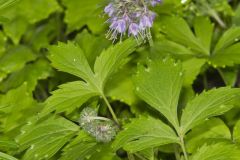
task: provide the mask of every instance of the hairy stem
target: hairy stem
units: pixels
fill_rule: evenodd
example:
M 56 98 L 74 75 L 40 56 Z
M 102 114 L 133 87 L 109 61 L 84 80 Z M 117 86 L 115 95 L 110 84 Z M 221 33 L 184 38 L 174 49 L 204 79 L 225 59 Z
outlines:
M 105 95 L 101 95 L 107 106 L 114 120 L 118 125 L 119 123 L 119 122 L 116 115 L 115 114 L 110 104 Z

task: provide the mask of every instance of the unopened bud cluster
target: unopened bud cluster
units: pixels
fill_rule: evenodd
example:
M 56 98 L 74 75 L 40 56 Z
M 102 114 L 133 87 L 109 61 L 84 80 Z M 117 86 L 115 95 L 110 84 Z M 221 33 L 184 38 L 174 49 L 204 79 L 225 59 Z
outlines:
M 147 40 L 151 39 L 151 36 L 150 29 L 153 25 L 154 20 L 156 16 L 156 13 L 155 13 L 149 9 L 149 7 L 153 7 L 160 3 L 162 1 L 160 0 L 111 0 L 111 2 L 106 6 L 104 10 L 105 14 L 107 14 L 109 18 L 106 22 L 110 24 L 108 33 L 107 34 L 107 38 L 114 41 L 120 37 L 120 40 L 126 33 L 128 36 L 132 36 L 134 37 L 138 40 L 142 39 L 144 40 L 149 39 Z
M 118 128 L 114 123 L 113 121 L 104 117 L 101 117 L 97 116 L 97 112 L 95 109 L 88 107 L 84 109 L 83 110 L 80 115 L 79 123 L 83 130 L 84 130 L 90 134 L 91 136 L 95 137 L 98 142 L 102 142 L 106 143 L 111 141 L 116 135 L 118 130 Z

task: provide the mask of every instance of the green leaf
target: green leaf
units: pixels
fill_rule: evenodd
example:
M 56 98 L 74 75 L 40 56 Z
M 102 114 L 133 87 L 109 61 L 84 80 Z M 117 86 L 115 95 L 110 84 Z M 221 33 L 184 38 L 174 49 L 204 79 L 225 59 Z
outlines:
M 17 17 L 10 18 L 11 20 L 12 21 L 7 21 L 3 23 L 4 31 L 7 36 L 11 38 L 14 43 L 15 44 L 19 44 L 19 42 L 22 36 L 26 31 L 29 25 L 30 25 L 25 18 L 26 17 L 19 17 L 21 16 Z
M 233 16 L 234 14 L 234 12 L 229 2 L 230 1 L 224 0 L 211 0 L 213 1 L 208 1 L 212 7 L 214 9 L 219 12 L 221 12 L 225 15 L 228 15 Z
M 77 42 L 84 52 L 84 54 L 86 57 L 91 67 L 93 68 L 94 64 L 95 61 L 97 56 L 99 56 L 100 53 L 111 44 L 111 41 L 107 40 L 104 36 L 96 36 L 92 34 L 88 33 L 88 32 L 86 29 L 76 36 L 75 40 Z M 102 41 L 101 42 L 101 43 L 98 42 Z
M 81 48 L 71 42 L 69 42 L 66 44 L 59 42 L 59 43 L 56 47 L 56 45 L 50 47 L 49 50 L 50 54 L 49 58 L 51 61 L 53 66 L 59 70 L 65 72 L 75 75 L 81 78 L 87 82 L 90 82 L 94 80 L 94 74 L 91 69 L 85 56 Z
M 57 46 L 50 47 L 50 59 L 54 67 L 61 71 L 76 75 L 77 76 L 86 82 L 78 81 L 70 83 L 60 86 L 60 90 L 55 91 L 52 96 L 48 99 L 46 103 L 47 105 L 43 111 L 41 116 L 43 116 L 55 110 L 58 112 L 63 112 L 67 111 L 68 113 L 79 107 L 89 99 L 95 96 L 104 96 L 104 84 L 110 77 L 125 61 L 129 54 L 133 52 L 137 45 L 135 41 L 131 39 L 120 43 L 102 52 L 98 59 L 96 60 L 95 65 L 95 73 L 93 72 L 86 59 L 82 50 L 78 46 L 73 44 L 69 42 L 68 44 L 61 43 Z
M 197 39 L 193 33 L 185 20 L 180 17 L 174 16 L 164 16 L 166 17 L 161 17 L 160 24 L 162 27 L 161 31 L 166 34 L 166 37 L 171 40 L 180 44 L 188 48 L 191 48 L 194 52 L 207 55 L 209 54 L 209 50 L 201 43 L 200 39 Z M 200 36 L 200 34 L 201 33 L 197 32 L 198 36 Z M 209 27 L 211 27 L 209 30 L 213 27 L 211 26 Z M 202 35 L 201 34 L 202 37 L 201 38 L 204 36 Z M 198 31 L 198 29 L 195 30 Z
M 218 41 L 214 49 L 213 53 L 215 54 L 219 54 L 220 51 L 227 48 L 228 47 L 229 47 L 233 44 L 239 40 L 240 36 L 240 27 L 233 27 L 231 28 L 224 32 L 224 33 L 220 39 Z
M 147 117 L 141 117 L 136 119 L 135 119 L 129 124 L 124 127 L 125 129 L 118 134 L 114 142 L 113 143 L 113 147 L 115 150 L 120 148 L 122 147 L 131 153 L 134 152 L 140 151 L 148 148 L 159 147 L 157 146 L 173 143 L 179 143 L 179 139 L 173 129 L 168 126 L 161 121 L 150 117 L 146 118 Z
M 194 29 L 196 37 L 200 40 L 201 44 L 203 44 L 204 48 L 209 51 L 210 51 L 211 47 L 212 36 L 213 34 L 214 24 L 212 23 L 211 22 L 208 17 L 196 17 L 194 21 Z
M 27 83 L 24 83 L 23 85 L 16 89 L 10 91 L 5 95 L 1 97 L 0 98 L 0 112 L 4 113 L 4 118 L 1 118 L 1 127 L 3 128 L 3 132 L 6 132 L 11 130 L 22 125 L 26 122 L 26 120 L 30 115 L 27 114 L 30 112 L 31 112 L 31 110 L 35 108 L 36 104 L 36 103 L 33 99 L 31 94 L 27 91 Z
M 35 59 L 36 57 L 36 56 L 28 47 L 24 46 L 16 46 L 7 51 L 0 59 L 0 65 L 1 63 L 0 70 L 0 75 L 3 74 L 2 78 L 1 76 L 0 79 L 0 83 L 6 76 L 6 75 L 10 73 L 18 70 L 24 67 L 25 63 L 26 63 Z
M 132 39 L 128 39 L 122 43 L 117 44 L 114 46 L 109 47 L 108 49 L 103 51 L 99 57 L 97 57 L 94 67 L 94 70 L 97 77 L 98 81 L 100 81 L 101 87 L 103 88 L 108 78 L 120 67 L 126 62 L 125 59 L 128 55 L 129 55 L 136 49 L 137 45 L 136 41 Z
M 161 60 L 148 61 L 147 67 L 141 66 L 139 67 L 138 72 L 134 79 L 136 87 L 136 91 L 138 96 L 145 101 L 155 109 L 162 113 L 175 127 L 179 126 L 178 118 L 177 113 L 177 109 L 180 92 L 182 87 L 183 79 L 183 75 L 182 68 L 181 64 L 175 62 L 171 59 L 165 59 Z
M 14 4 L 20 0 L 0 0 L 0 9 L 3 9 L 8 7 Z
M 116 155 L 112 150 L 109 144 L 104 144 L 98 143 L 91 137 L 84 132 L 82 131 L 81 130 L 78 134 L 78 136 L 69 143 L 63 150 L 62 156 L 61 156 L 60 160 L 75 160 L 77 159 L 82 160 L 87 159 L 94 160 L 98 159 L 99 160 L 119 160 Z
M 235 64 L 239 64 L 240 62 L 240 58 L 239 60 L 240 51 L 239 53 L 240 46 L 238 42 L 240 38 L 240 27 L 232 27 L 224 33 L 217 43 L 213 52 L 213 53 L 210 58 L 210 63 L 213 63 L 213 65 L 222 66 L 232 66 Z
M 57 113 L 67 111 L 65 112 L 70 113 L 75 109 L 79 107 L 89 99 L 92 97 L 99 95 L 99 91 L 98 93 L 95 88 L 92 88 L 92 86 L 82 81 L 74 81 L 76 82 L 72 82 L 64 84 L 58 87 L 61 88 L 53 92 L 53 96 L 47 99 L 46 104 L 47 108 L 46 106 L 41 113 L 43 116 L 55 110 L 56 110 Z
M 61 156 L 60 160 L 69 160 L 84 159 L 87 157 L 92 157 L 90 156 L 94 153 L 92 152 L 96 152 L 97 148 L 98 148 L 97 143 L 95 140 L 84 132 L 82 131 L 81 131 L 77 134 L 79 135 L 70 142 L 65 148 L 64 146 L 63 152 Z
M 233 136 L 234 143 L 235 142 L 240 143 L 240 121 L 238 121 L 234 127 Z
M 191 132 L 187 134 L 186 139 L 185 137 L 187 151 L 190 153 L 192 153 L 194 152 L 201 146 L 205 143 L 211 143 L 221 141 L 230 141 L 231 139 L 231 134 L 229 129 L 226 125 L 222 120 L 217 118 L 214 118 L 201 125 L 197 126 L 191 130 Z
M 0 31 L 0 59 L 2 55 L 5 54 L 6 48 L 6 44 L 7 38 L 2 31 L 1 33 Z
M 223 88 L 213 89 L 211 90 L 203 93 L 198 96 L 196 96 L 193 100 L 189 101 L 186 107 L 183 112 L 181 120 L 181 124 L 183 133 L 185 133 L 194 127 L 202 123 L 208 119 L 209 118 L 215 116 L 220 115 L 231 109 L 233 106 L 232 104 L 234 100 L 238 97 L 240 93 L 240 89 L 234 89 L 227 87 L 221 87 Z
M 235 43 L 237 44 L 234 44 L 230 46 L 223 49 L 222 49 L 215 54 L 210 57 L 211 64 L 212 63 L 214 64 L 212 65 L 223 66 L 221 67 L 229 66 L 233 66 L 235 64 L 240 64 L 240 43 Z
M 1 152 L 0 153 L 0 159 L 3 160 L 19 160 L 17 159 L 16 158 L 11 156 L 5 153 Z
M 148 148 L 150 149 L 146 149 L 139 152 L 136 154 L 139 154 L 144 157 L 148 160 L 155 160 L 155 152 L 154 148 Z
M 30 25 L 40 21 L 41 20 L 48 18 L 49 15 L 58 10 L 60 10 L 60 8 L 56 0 L 40 0 L 42 1 L 36 0 L 20 0 L 17 4 L 12 7 L 8 8 L 5 9 L 0 11 L 2 16 L 3 16 L 10 20 L 3 23 L 4 32 L 12 39 L 15 44 L 18 44 L 22 36 Z
M 18 144 L 13 140 L 11 140 L 8 138 L 1 136 L 0 141 L 0 150 L 3 151 L 9 151 L 9 150 L 13 151 L 18 149 Z
M 18 136 L 16 140 L 20 145 L 20 150 L 22 151 L 26 149 L 28 149 L 26 153 L 24 154 L 23 158 L 24 160 L 41 159 L 48 159 L 52 157 L 57 151 L 61 149 L 61 147 L 69 141 L 74 134 L 76 134 L 79 129 L 79 127 L 73 123 L 61 117 L 55 117 L 53 116 L 41 122 L 36 122 L 36 120 L 29 121 L 27 125 L 21 129 L 22 134 Z
M 18 10 L 21 10 L 21 15 L 25 15 L 24 16 L 30 24 L 32 24 L 44 19 L 48 18 L 49 15 L 54 12 L 58 10 L 60 10 L 60 8 L 57 1 L 55 0 L 40 0 L 42 1 L 34 0 L 21 0 L 18 7 L 19 7 Z
M 66 15 L 64 20 L 68 25 L 68 32 L 72 32 L 73 30 L 80 29 L 85 25 L 89 25 L 87 26 L 91 29 L 90 30 L 96 33 L 103 31 L 104 27 L 104 22 L 106 20 L 98 16 L 101 14 L 103 6 L 100 5 L 104 4 L 100 1 L 98 0 L 85 1 L 65 0 L 62 1 L 62 2 L 64 6 L 66 6 L 67 9 L 65 13 Z M 81 6 L 80 8 L 78 7 Z
M 230 67 L 221 69 L 219 67 L 218 71 L 222 78 L 223 78 L 224 82 L 227 86 L 231 86 L 234 87 L 236 83 L 238 75 L 238 71 L 237 67 Z
M 230 1 L 224 0 L 210 0 L 212 1 L 204 0 L 197 0 L 199 1 L 194 1 L 196 4 L 197 5 L 192 7 L 195 7 L 194 12 L 197 9 L 200 13 L 202 15 L 207 16 L 207 15 L 212 17 L 218 20 L 219 22 L 218 18 L 219 18 L 218 14 L 222 14 L 226 16 L 233 16 L 234 14 L 234 12 L 229 2 Z M 197 14 L 199 14 L 198 12 Z M 221 13 L 218 13 L 219 12 Z
M 168 40 L 164 39 L 160 39 L 159 42 L 155 42 L 153 47 L 155 47 L 160 52 L 168 54 L 177 55 L 194 55 L 194 51 L 193 53 L 191 50 L 184 46 L 180 44 L 173 41 Z
M 238 5 L 235 11 L 235 14 L 232 18 L 233 23 L 232 21 L 233 25 L 238 26 L 240 26 L 240 5 Z
M 61 39 L 63 35 L 59 35 L 60 30 L 61 26 L 60 22 L 58 17 L 60 13 L 56 13 L 56 16 L 53 16 L 45 23 L 38 24 L 36 27 L 36 25 L 28 27 L 28 28 L 23 37 L 23 42 L 31 46 L 34 50 L 39 51 L 41 51 L 42 48 L 47 48 L 51 42 L 55 41 L 56 38 Z
M 120 160 L 122 159 L 118 157 L 115 152 L 114 152 L 109 144 L 104 144 L 99 147 L 101 148 L 96 150 L 98 151 L 94 153 L 89 160 L 97 160 L 95 159 L 100 160 Z
M 237 149 L 237 146 L 233 144 L 221 143 L 216 143 L 218 144 L 206 145 L 202 146 L 190 159 L 191 160 L 239 160 L 240 155 L 240 151 L 238 147 Z
M 206 62 L 206 60 L 204 59 L 190 58 L 192 59 L 187 60 L 183 62 L 184 78 L 183 86 L 184 84 L 184 86 L 188 86 L 192 85 L 194 81 L 199 74 L 201 70 L 201 69 Z
M 37 85 L 38 80 L 42 80 L 45 79 L 50 76 L 53 71 L 51 67 L 50 66 L 48 61 L 44 59 L 39 59 L 34 63 L 28 64 L 22 69 L 11 74 L 6 80 L 1 83 L 0 84 L 0 90 L 4 92 L 8 91 L 9 89 L 16 88 L 22 84 L 22 83 L 26 82 L 28 83 L 27 88 L 28 86 L 28 91 L 32 91 L 34 90 L 36 85 Z
M 128 65 L 126 65 L 118 71 L 115 75 L 111 77 L 111 81 L 108 82 L 106 86 L 106 95 L 110 97 L 114 100 L 118 100 L 127 104 L 130 106 L 131 106 L 137 103 L 138 101 L 138 99 L 135 93 L 134 92 L 134 87 L 135 87 L 131 78 L 135 71 L 133 71 L 133 65 L 132 67 L 129 63 Z

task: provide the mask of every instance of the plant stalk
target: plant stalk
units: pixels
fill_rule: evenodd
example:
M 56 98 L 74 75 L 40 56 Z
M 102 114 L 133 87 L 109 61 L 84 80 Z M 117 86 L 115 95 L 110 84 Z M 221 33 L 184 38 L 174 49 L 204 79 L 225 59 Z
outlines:
M 175 153 L 176 160 L 181 160 L 181 158 L 179 150 L 177 145 L 173 145 L 174 149 L 174 153 Z
M 101 95 L 107 106 L 114 120 L 118 125 L 119 123 L 119 122 L 116 115 L 115 114 L 110 104 L 105 95 L 101 94 L 103 95 Z
M 217 68 L 217 70 L 223 81 L 225 85 L 228 85 L 228 83 L 224 76 L 223 71 L 222 73 L 221 69 Z
M 222 28 L 226 28 L 226 25 L 220 17 L 217 12 L 208 5 L 206 5 L 209 15 L 213 17 Z
M 181 147 L 184 155 L 185 160 L 188 160 L 188 154 L 187 154 L 185 145 L 183 136 L 180 136 Z

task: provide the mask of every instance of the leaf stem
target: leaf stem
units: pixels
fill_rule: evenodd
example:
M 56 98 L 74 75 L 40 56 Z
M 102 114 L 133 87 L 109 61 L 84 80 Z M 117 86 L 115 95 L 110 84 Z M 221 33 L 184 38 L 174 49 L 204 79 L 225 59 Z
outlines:
M 107 106 L 114 120 L 118 125 L 119 123 L 119 122 L 116 115 L 115 114 L 109 102 L 104 94 L 101 95 Z
M 207 76 L 205 72 L 203 75 L 203 81 L 204 89 L 208 90 L 208 87 Z
M 180 136 L 181 147 L 184 155 L 185 160 L 188 160 L 188 154 L 187 154 L 184 140 L 183 136 Z
M 224 22 L 220 17 L 217 12 L 213 9 L 207 4 L 205 4 L 206 7 L 210 16 L 212 16 L 222 28 L 226 28 L 226 24 Z
M 181 160 L 180 152 L 179 151 L 178 146 L 174 144 L 173 147 L 174 147 L 174 151 L 176 159 L 177 160 Z
M 226 86 L 228 85 L 228 83 L 224 76 L 224 75 L 221 69 L 217 68 L 217 70 L 223 81 Z

